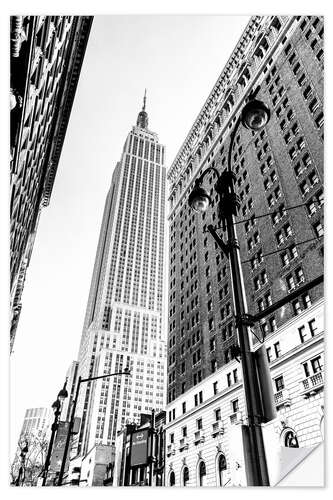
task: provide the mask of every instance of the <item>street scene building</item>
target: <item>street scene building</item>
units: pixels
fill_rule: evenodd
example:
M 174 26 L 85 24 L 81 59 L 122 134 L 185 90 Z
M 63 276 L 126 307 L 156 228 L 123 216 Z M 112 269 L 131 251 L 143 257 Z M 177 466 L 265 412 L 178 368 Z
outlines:
M 123 486 L 210 487 L 282 486 L 294 467 L 322 445 L 325 431 L 324 372 L 324 112 L 323 108 L 324 70 L 324 25 L 322 16 L 251 16 L 245 28 L 168 170 L 165 165 L 165 147 L 148 125 L 145 90 L 142 108 L 125 140 L 119 161 L 115 165 L 105 202 L 77 359 L 69 364 L 64 385 L 53 404 L 54 420 L 46 409 L 27 410 L 12 471 L 12 485 L 32 485 L 51 486 Z M 11 351 L 20 312 L 23 286 L 42 206 L 49 202 L 92 21 L 88 16 L 13 16 L 11 23 L 11 116 Z M 42 436 L 41 461 L 27 468 L 28 452 L 33 449 L 29 435 Z
M 242 424 L 246 422 L 246 415 L 243 391 L 242 374 L 239 362 L 234 359 L 168 405 L 168 423 L 166 427 L 166 477 L 165 486 L 246 486 L 245 464 L 238 449 Z M 266 454 L 271 461 L 271 477 L 273 485 L 277 475 L 274 465 L 274 458 L 279 452 L 279 446 L 297 448 L 314 446 L 324 440 L 324 376 L 323 372 L 324 358 L 323 300 L 319 300 L 315 305 L 286 322 L 284 326 L 268 334 L 265 346 L 269 358 L 275 405 L 279 416 L 271 423 L 277 439 L 273 442 L 271 433 L 267 438 Z
M 41 210 L 49 204 L 61 152 L 79 77 L 92 22 L 92 17 L 86 16 L 11 16 L 11 72 L 10 83 L 11 87 L 10 102 L 11 109 L 10 132 L 10 155 L 11 159 L 10 172 L 10 230 L 11 316 L 10 351 L 12 352 L 22 304 L 22 294 L 28 265 L 30 261 Z
M 232 442 L 230 425 L 244 419 L 244 400 L 241 396 L 242 375 L 234 348 L 238 342 L 235 324 L 233 292 L 228 260 L 210 233 L 209 224 L 215 226 L 226 241 L 226 226 L 221 223 L 217 208 L 218 196 L 213 192 L 217 174 L 231 164 L 238 207 L 237 229 L 246 297 L 250 315 L 254 315 L 323 274 L 323 22 L 320 17 L 256 16 L 251 19 L 197 118 L 168 172 L 170 187 L 170 260 L 168 363 L 167 449 L 166 468 L 169 474 L 166 485 L 227 485 L 246 484 L 246 479 L 236 477 L 230 447 Z M 323 337 L 322 308 L 323 286 L 318 284 L 252 326 L 254 349 L 265 342 L 279 416 L 284 414 L 276 429 L 285 446 L 316 444 L 322 440 Z M 269 122 L 257 132 L 241 126 L 233 139 L 230 155 L 228 149 L 231 131 L 248 96 L 264 102 L 269 110 Z M 208 167 L 215 167 L 203 182 L 211 199 L 212 209 L 196 214 L 189 206 L 189 196 L 196 180 Z M 284 372 L 277 358 L 292 359 L 294 372 Z M 299 315 L 307 315 L 301 325 Z
M 163 302 L 163 275 L 165 263 L 165 187 L 164 146 L 159 143 L 157 135 L 148 129 L 148 116 L 145 108 L 147 100 L 144 96 L 144 103 L 136 124 L 126 138 L 121 158 L 114 171 L 105 206 L 88 301 L 79 354 L 78 375 L 84 378 L 123 371 L 128 366 L 132 377 L 117 376 L 83 384 L 79 396 L 77 415 L 82 418 L 77 452 L 84 458 L 95 445 L 109 446 L 108 462 L 112 460 L 117 432 L 128 422 L 139 422 L 141 413 L 149 413 L 153 409 L 160 412 L 165 405 L 166 346 L 164 335 Z

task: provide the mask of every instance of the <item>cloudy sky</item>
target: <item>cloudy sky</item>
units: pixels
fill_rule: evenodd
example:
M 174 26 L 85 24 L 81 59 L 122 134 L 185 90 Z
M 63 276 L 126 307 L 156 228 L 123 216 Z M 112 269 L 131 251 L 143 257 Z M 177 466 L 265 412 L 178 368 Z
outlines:
M 23 295 L 23 306 L 11 362 L 11 454 L 15 448 L 26 408 L 50 406 L 63 384 L 67 368 L 77 356 L 104 204 L 114 166 L 119 159 L 126 136 L 136 121 L 137 114 L 141 108 L 144 89 L 147 88 L 147 109 L 149 117 L 149 128 L 159 135 L 160 142 L 166 145 L 167 167 L 171 164 L 185 137 L 225 64 L 249 19 L 247 16 L 176 16 L 135 15 L 129 16 L 98 16 L 94 18 L 92 29 L 49 207 L 42 212 Z

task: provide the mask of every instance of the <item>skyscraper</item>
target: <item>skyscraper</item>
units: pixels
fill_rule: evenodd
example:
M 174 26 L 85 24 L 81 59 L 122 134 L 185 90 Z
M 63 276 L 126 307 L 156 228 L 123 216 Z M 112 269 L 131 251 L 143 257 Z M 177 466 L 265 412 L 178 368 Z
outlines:
M 106 200 L 80 346 L 78 376 L 87 377 L 120 371 L 129 365 L 132 377 L 119 376 L 82 385 L 78 405 L 78 416 L 82 417 L 78 451 L 84 456 L 95 444 L 114 446 L 117 430 L 128 421 L 138 420 L 140 413 L 149 413 L 151 409 L 162 410 L 165 402 L 165 377 L 166 345 L 163 336 L 163 286 L 165 254 L 164 242 L 165 188 L 164 146 L 159 143 L 157 135 L 148 129 L 148 119 L 145 95 L 142 109 L 139 113 L 136 124 L 127 136 L 121 157 L 115 168 Z

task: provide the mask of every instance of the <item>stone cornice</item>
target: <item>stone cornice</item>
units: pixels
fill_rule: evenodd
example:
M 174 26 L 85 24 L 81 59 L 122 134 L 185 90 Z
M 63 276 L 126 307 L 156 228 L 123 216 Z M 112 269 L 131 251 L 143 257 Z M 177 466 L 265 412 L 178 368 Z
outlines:
M 60 112 L 57 121 L 52 141 L 52 147 L 50 153 L 48 165 L 48 170 L 45 181 L 43 193 L 43 206 L 48 206 L 53 186 L 59 160 L 67 128 L 72 107 L 79 78 L 93 17 L 87 16 L 78 17 L 78 25 L 75 32 L 74 41 L 74 48 L 70 55 L 69 68 L 69 74 L 66 78 L 59 108 Z

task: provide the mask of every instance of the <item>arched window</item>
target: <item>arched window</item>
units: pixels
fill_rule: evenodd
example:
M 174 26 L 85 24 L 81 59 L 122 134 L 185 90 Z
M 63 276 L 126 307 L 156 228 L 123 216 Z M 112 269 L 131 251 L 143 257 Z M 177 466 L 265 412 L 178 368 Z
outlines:
M 291 430 L 289 430 L 285 433 L 284 438 L 284 446 L 288 447 L 297 448 L 299 447 L 298 440 L 295 432 Z
M 183 486 L 187 487 L 189 480 L 189 470 L 187 466 L 185 466 L 183 470 Z
M 174 471 L 172 471 L 170 472 L 169 481 L 169 486 L 172 487 L 170 486 L 175 486 L 175 475 Z
M 199 465 L 199 486 L 205 486 L 206 484 L 206 467 L 204 462 L 202 460 Z
M 223 470 L 224 472 L 227 468 L 226 459 L 224 455 L 222 454 L 221 454 L 218 459 L 218 472 L 219 482 L 219 486 L 223 486 Z

